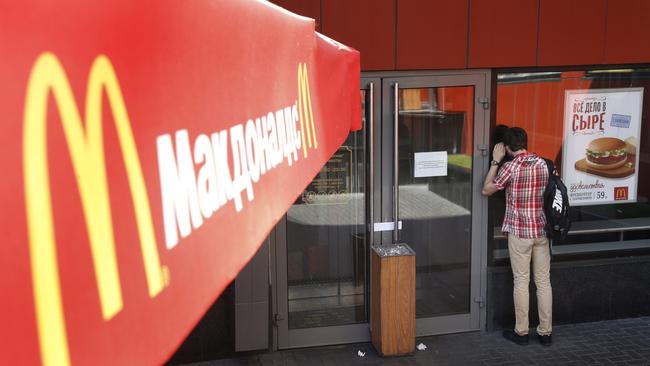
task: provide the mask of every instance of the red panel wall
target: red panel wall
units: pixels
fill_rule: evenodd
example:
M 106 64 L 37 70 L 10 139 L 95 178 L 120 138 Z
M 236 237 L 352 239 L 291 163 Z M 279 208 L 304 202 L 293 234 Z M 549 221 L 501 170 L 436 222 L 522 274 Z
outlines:
M 650 63 L 650 10 L 650 0 L 368 0 L 272 0 L 277 4 L 295 13 L 317 19 L 317 29 L 327 35 L 360 50 L 362 70 L 459 69 L 472 68 L 580 65 L 593 64 Z
M 468 1 L 430 0 L 403 0 L 398 2 L 397 21 L 397 69 L 461 69 L 467 66 L 467 41 Z
M 316 30 L 320 32 L 321 26 L 321 0 L 272 0 L 270 1 L 294 13 L 311 18 L 315 19 L 316 23 Z
M 650 1 L 646 0 L 611 0 L 608 2 L 607 15 L 607 28 L 605 48 L 605 63 L 627 63 L 646 62 L 650 61 Z
M 393 70 L 395 66 L 395 18 L 396 0 L 322 0 L 322 32 L 326 35 L 354 48 L 361 52 L 361 67 L 362 71 L 371 70 Z
M 537 36 L 539 0 L 472 0 L 470 11 L 469 44 L 469 68 L 532 66 L 536 65 L 537 49 Z
M 542 66 L 555 65 L 573 65 L 602 63 L 604 59 L 604 52 L 606 13 L 606 0 L 540 0 L 540 21 L 539 32 L 538 65 Z M 609 3 L 618 1 L 614 0 Z

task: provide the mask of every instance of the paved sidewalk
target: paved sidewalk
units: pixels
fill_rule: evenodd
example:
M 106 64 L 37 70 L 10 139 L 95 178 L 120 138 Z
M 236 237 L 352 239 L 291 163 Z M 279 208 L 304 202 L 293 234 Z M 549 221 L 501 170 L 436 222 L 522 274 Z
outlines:
M 369 343 L 292 350 L 243 356 L 238 358 L 213 361 L 193 364 L 197 366 L 253 365 L 304 365 L 311 366 L 332 365 L 336 366 L 351 365 L 552 365 L 650 365 L 650 317 L 636 318 L 558 326 L 554 327 L 553 339 L 554 343 L 551 347 L 542 347 L 535 338 L 531 337 L 529 346 L 518 346 L 502 338 L 501 332 L 480 333 L 478 332 L 418 338 L 415 344 L 424 343 L 428 348 L 410 356 L 387 358 L 380 358 Z M 356 353 L 360 350 L 366 353 L 365 357 L 359 357 Z

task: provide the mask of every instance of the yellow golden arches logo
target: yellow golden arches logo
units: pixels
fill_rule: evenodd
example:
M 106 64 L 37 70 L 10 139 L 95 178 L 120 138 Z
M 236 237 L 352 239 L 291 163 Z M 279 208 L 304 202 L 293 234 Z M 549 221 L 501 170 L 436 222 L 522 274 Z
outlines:
M 115 72 L 108 58 L 102 55 L 95 59 L 88 77 L 85 111 L 85 128 L 63 67 L 53 53 L 43 53 L 37 59 L 32 69 L 27 89 L 24 113 L 23 148 L 23 164 L 30 257 L 40 350 L 43 363 L 50 365 L 66 365 L 70 363 L 58 268 L 48 166 L 47 139 L 47 111 L 49 95 L 51 91 L 58 108 L 78 187 L 88 233 L 103 318 L 108 321 L 122 309 L 123 302 L 116 256 L 104 154 L 102 130 L 102 91 L 105 90 L 114 119 L 133 202 L 149 295 L 153 298 L 164 289 L 168 274 L 167 269 L 161 267 L 153 227 L 149 203 L 140 162 L 123 98 Z
M 299 63 L 298 70 L 298 107 L 301 130 L 301 141 L 304 157 L 307 158 L 307 148 L 318 148 L 318 144 L 316 136 L 309 86 L 308 72 L 306 63 Z
M 617 200 L 627 200 L 628 198 L 628 187 L 615 187 L 614 190 L 614 199 Z

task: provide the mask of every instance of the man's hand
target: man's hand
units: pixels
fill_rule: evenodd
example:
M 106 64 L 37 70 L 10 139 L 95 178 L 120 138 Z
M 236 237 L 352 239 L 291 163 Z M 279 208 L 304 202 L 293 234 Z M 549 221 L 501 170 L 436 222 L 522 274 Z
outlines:
M 495 185 L 494 180 L 497 174 L 498 166 L 490 164 L 490 168 L 486 177 L 481 191 L 482 195 L 486 196 L 490 196 L 499 190 L 497 186 Z M 493 156 L 494 161 L 501 162 L 505 156 L 506 152 L 505 147 L 503 143 L 499 143 L 494 146 L 492 157 Z
M 506 152 L 505 147 L 503 143 L 499 143 L 494 146 L 493 153 L 492 155 L 494 160 L 501 162 L 504 158 L 506 154 Z

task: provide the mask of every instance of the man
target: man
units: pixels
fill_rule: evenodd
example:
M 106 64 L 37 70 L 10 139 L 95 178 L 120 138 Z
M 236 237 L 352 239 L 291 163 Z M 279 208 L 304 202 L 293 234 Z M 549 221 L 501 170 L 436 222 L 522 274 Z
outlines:
M 529 319 L 528 321 L 530 264 L 532 260 L 535 283 L 537 288 L 538 311 L 540 320 L 537 332 L 541 345 L 550 346 L 552 342 L 552 291 L 550 281 L 550 254 L 549 243 L 544 230 L 546 220 L 543 211 L 543 195 L 548 179 L 548 169 L 544 160 L 533 153 L 527 151 L 527 133 L 522 129 L 514 126 L 506 131 L 503 143 L 495 145 L 490 168 L 484 182 L 482 192 L 483 196 L 489 196 L 500 190 L 506 189 L 506 208 L 502 231 L 508 235 L 508 246 L 514 281 L 513 293 L 516 321 L 514 330 L 504 330 L 504 337 L 520 345 L 528 345 Z M 507 154 L 512 158 L 499 169 L 499 165 Z

